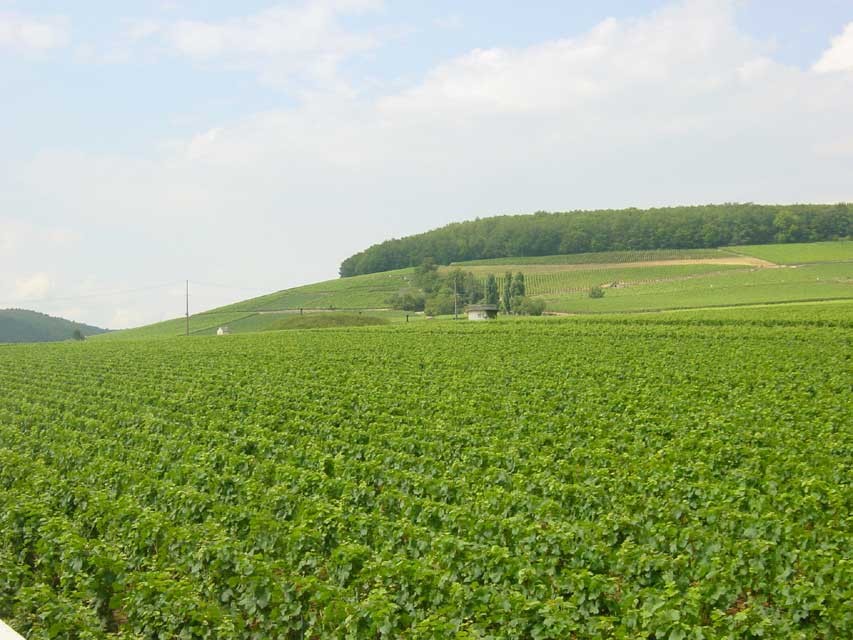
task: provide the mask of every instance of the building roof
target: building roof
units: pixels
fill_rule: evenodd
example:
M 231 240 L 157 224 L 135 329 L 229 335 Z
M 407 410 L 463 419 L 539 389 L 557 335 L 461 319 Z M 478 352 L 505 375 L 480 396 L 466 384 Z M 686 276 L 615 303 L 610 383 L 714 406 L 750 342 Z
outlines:
M 499 309 L 498 305 L 494 304 L 478 304 L 476 305 L 470 305 L 466 308 L 466 312 L 471 311 L 498 311 Z

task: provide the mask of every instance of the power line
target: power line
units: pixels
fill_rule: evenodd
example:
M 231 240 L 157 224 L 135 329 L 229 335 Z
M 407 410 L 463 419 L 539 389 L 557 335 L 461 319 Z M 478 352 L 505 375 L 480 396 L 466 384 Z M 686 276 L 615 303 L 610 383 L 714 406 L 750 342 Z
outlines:
M 249 291 L 267 291 L 270 289 L 263 287 L 247 287 L 213 283 L 207 283 L 195 281 L 190 281 L 190 283 L 195 285 L 202 286 L 220 288 L 236 290 Z

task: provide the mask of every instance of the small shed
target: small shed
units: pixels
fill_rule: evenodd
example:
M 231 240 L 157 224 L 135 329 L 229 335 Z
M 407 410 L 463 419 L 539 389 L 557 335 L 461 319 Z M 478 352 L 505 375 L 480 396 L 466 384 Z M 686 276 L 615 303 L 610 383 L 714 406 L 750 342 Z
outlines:
M 493 320 L 497 318 L 498 310 L 498 305 L 492 304 L 481 304 L 477 305 L 471 305 L 466 308 L 466 311 L 468 319 L 477 321 L 482 320 Z
M 230 334 L 230 330 L 227 326 L 223 326 L 218 328 L 216 334 L 217 336 L 221 336 Z

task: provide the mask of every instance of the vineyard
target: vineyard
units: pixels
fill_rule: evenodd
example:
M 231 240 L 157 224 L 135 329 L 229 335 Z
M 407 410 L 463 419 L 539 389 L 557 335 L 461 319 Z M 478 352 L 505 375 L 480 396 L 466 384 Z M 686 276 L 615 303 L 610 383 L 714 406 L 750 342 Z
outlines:
M 611 267 L 591 267 L 583 270 L 541 272 L 524 271 L 527 295 L 535 296 L 556 295 L 577 292 L 586 292 L 593 286 L 618 287 L 632 285 L 643 285 L 669 281 L 677 281 L 702 277 L 716 276 L 733 272 L 749 271 L 741 266 L 713 264 L 657 266 L 627 268 Z M 502 295 L 506 282 L 505 274 L 495 274 L 499 290 Z
M 765 327 L 725 316 L 715 321 L 613 322 L 572 319 L 486 323 L 421 322 L 412 325 L 122 342 L 0 347 L 0 617 L 28 638 L 722 638 L 845 638 L 853 636 L 853 541 L 851 337 L 845 322 L 809 322 L 807 309 Z

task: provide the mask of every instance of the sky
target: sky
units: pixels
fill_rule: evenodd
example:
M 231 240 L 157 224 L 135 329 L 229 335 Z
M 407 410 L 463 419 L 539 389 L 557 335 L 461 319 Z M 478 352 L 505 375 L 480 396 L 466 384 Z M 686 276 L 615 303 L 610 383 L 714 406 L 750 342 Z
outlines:
M 850 0 L 517 1 L 305 0 L 294 1 L 126 0 L 30 1 L 0 0 L 0 307 L 28 308 L 118 330 L 183 315 L 187 279 L 192 312 L 305 283 L 334 278 L 341 260 L 377 242 L 472 218 L 511 213 L 732 202 L 853 202 L 853 4 Z

